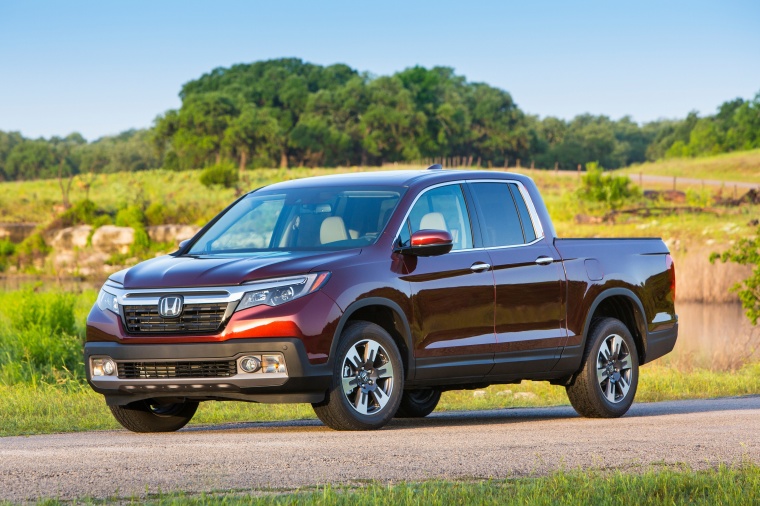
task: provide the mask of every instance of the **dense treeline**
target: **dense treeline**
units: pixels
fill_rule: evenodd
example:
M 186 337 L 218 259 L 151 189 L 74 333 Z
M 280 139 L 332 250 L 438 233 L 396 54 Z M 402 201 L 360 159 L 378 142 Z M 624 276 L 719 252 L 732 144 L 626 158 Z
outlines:
M 182 86 L 182 106 L 158 117 L 152 129 L 129 131 L 88 143 L 76 132 L 64 138 L 26 139 L 14 132 L 0 132 L 0 177 L 7 180 L 59 177 L 73 174 L 144 170 L 161 166 L 175 170 L 193 169 L 232 160 L 239 168 L 310 166 L 370 165 L 446 158 L 496 167 L 517 165 L 569 169 L 594 161 L 608 169 L 665 157 L 698 156 L 760 147 L 760 93 L 751 101 L 738 99 L 724 103 L 715 115 L 701 118 L 694 112 L 682 120 L 660 121 L 640 125 L 626 117 L 616 121 L 604 116 L 581 115 L 569 121 L 551 117 L 541 119 L 521 111 L 507 92 L 483 83 L 473 83 L 446 67 L 413 67 L 389 76 L 364 75 L 345 65 L 318 66 L 295 59 L 279 59 L 216 69 Z

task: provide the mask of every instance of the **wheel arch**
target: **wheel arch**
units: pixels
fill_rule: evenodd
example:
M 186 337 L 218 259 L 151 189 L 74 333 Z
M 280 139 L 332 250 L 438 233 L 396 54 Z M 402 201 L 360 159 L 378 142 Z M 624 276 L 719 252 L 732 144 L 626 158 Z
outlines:
M 636 345 L 640 364 L 645 364 L 647 340 L 647 325 L 646 313 L 640 300 L 632 290 L 624 288 L 611 288 L 599 294 L 592 304 L 587 314 L 583 330 L 583 345 L 580 349 L 585 349 L 587 342 L 589 329 L 594 318 L 610 317 L 620 320 L 630 331 Z
M 389 333 L 396 343 L 404 365 L 405 378 L 412 378 L 414 371 L 414 363 L 411 328 L 404 311 L 398 304 L 388 299 L 377 297 L 370 297 L 351 303 L 343 314 L 336 328 L 330 350 L 329 363 L 332 364 L 341 335 L 345 327 L 352 321 L 365 321 L 377 324 Z

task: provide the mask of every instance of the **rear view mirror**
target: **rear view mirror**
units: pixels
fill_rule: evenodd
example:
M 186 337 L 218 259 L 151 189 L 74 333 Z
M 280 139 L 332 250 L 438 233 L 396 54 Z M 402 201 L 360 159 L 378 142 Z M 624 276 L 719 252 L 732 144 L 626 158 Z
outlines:
M 450 252 L 453 246 L 453 239 L 449 231 L 424 229 L 413 233 L 410 240 L 410 246 L 404 249 L 403 253 L 419 256 L 432 256 L 441 255 Z

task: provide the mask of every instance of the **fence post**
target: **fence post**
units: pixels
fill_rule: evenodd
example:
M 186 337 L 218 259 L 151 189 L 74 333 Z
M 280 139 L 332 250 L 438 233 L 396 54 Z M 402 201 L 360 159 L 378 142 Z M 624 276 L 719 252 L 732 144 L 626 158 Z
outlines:
M 641 171 L 639 174 L 639 185 L 643 190 L 643 174 Z
M 555 161 L 554 169 L 555 173 L 558 173 L 558 163 L 559 162 Z
M 581 163 L 577 164 L 577 173 L 579 180 L 581 176 Z
M 673 191 L 676 191 L 676 182 L 677 178 L 675 175 L 673 178 Z

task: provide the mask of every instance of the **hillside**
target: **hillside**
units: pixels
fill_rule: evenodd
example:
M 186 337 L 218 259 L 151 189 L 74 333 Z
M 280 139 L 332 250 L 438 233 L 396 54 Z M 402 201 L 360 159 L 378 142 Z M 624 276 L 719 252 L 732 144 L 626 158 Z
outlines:
M 665 176 L 670 176 L 727 181 L 740 181 L 756 183 L 760 184 L 760 149 L 754 150 L 722 154 L 709 157 L 695 158 L 675 158 L 634 165 L 624 169 L 620 169 L 619 173 L 626 174 L 635 179 L 638 174 Z

